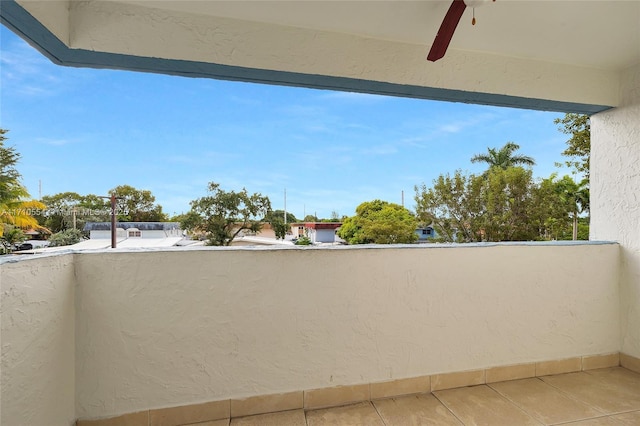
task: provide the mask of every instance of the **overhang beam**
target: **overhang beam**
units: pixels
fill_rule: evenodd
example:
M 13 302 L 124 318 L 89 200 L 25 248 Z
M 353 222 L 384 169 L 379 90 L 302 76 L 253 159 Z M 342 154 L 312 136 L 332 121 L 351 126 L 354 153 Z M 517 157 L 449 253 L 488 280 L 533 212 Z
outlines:
M 207 17 L 147 8 L 122 2 L 36 2 L 7 0 L 2 3 L 1 20 L 57 64 L 70 66 L 120 69 L 194 77 L 200 77 L 369 93 L 437 100 L 591 114 L 616 106 L 618 102 L 619 76 L 616 72 L 470 52 L 450 51 L 446 59 L 434 64 L 425 60 L 426 47 L 422 46 L 343 34 L 217 17 Z M 69 22 L 65 31 L 64 18 Z M 57 12 L 51 13 L 55 3 Z

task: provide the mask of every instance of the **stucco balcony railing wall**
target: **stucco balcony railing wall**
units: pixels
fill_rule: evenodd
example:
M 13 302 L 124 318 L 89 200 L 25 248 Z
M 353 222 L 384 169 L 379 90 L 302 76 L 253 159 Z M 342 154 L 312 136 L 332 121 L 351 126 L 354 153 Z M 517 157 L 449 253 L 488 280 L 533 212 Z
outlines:
M 423 246 L 268 249 L 241 248 L 128 252 L 120 250 L 26 258 L 1 263 L 2 424 L 14 424 L 17 418 L 34 425 L 70 424 L 77 418 L 98 418 L 147 409 L 388 380 L 580 356 L 615 353 L 621 350 L 620 247 L 614 243 L 536 244 Z

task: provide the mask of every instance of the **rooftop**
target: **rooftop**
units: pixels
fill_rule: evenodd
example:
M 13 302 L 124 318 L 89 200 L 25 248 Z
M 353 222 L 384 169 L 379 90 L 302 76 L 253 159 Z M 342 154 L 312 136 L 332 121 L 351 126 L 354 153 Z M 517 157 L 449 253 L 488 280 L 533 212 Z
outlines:
M 168 230 L 173 230 L 180 229 L 180 223 L 176 222 L 117 222 L 115 227 L 124 229 L 135 228 L 139 230 L 157 231 Z M 102 231 L 111 230 L 111 222 L 87 222 L 84 227 L 84 231 Z

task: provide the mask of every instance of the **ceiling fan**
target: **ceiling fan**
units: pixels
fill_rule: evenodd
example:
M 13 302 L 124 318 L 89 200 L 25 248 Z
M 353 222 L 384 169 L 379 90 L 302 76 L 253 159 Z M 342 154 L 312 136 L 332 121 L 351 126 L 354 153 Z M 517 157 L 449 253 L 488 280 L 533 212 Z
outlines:
M 470 7 L 474 8 L 481 5 L 486 2 L 496 0 L 453 0 L 445 16 L 427 57 L 428 60 L 434 62 L 442 58 L 446 52 L 458 24 L 466 8 Z M 475 25 L 475 15 L 472 21 L 472 25 Z

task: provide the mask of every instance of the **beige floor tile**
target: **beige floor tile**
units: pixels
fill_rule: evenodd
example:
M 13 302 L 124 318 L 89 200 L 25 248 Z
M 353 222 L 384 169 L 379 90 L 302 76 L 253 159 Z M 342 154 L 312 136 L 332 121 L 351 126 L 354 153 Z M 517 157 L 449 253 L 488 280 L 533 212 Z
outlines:
M 231 417 L 241 417 L 259 414 L 293 410 L 299 409 L 303 409 L 303 391 L 293 392 L 269 395 L 257 396 L 241 399 L 232 399 L 230 402 Z
M 523 364 L 489 368 L 485 370 L 486 379 L 486 383 L 500 382 L 510 380 L 515 380 L 534 377 L 536 376 L 536 363 L 530 363 L 528 364 Z
M 131 413 L 106 419 L 94 420 L 78 420 L 76 424 L 78 426 L 147 426 L 149 423 L 149 411 L 143 411 L 141 412 Z
M 223 400 L 206 403 L 160 409 L 154 409 L 149 411 L 149 426 L 172 426 L 197 423 L 228 418 L 230 417 L 230 400 Z
M 197 423 L 193 423 L 186 425 L 182 425 L 185 426 L 229 426 L 230 420 L 228 419 L 223 419 L 219 420 L 211 421 Z
M 488 385 L 533 417 L 546 424 L 550 424 L 574 421 L 601 416 L 605 414 L 589 406 L 569 398 L 553 387 L 536 378 L 496 383 Z
M 379 400 L 372 402 L 387 426 L 410 426 L 427 425 L 450 426 L 462 426 L 462 423 L 458 421 L 450 411 L 431 394 L 421 394 L 423 395 L 408 396 L 390 399 Z
M 589 405 L 607 414 L 614 414 L 636 410 L 640 410 L 640 394 L 634 393 L 629 391 L 629 386 L 617 384 L 611 379 L 605 380 L 591 373 L 599 370 L 593 370 L 589 372 L 570 373 L 561 375 L 541 377 L 543 381 L 560 390 L 571 397 Z
M 540 425 L 542 424 L 525 413 L 489 387 L 485 385 L 471 387 L 454 389 L 434 392 L 435 396 L 459 419 L 467 426 L 478 425 L 505 426 L 510 426 L 517 425 L 521 426 L 530 425 Z
M 485 370 L 474 370 L 472 371 L 468 371 L 449 373 L 438 374 L 431 376 L 431 389 L 432 391 L 456 388 L 484 384 L 485 382 Z
M 304 410 L 300 409 L 300 410 L 287 411 L 276 413 L 271 413 L 239 418 L 235 418 L 231 420 L 231 426 L 306 426 Z
M 623 425 L 628 426 L 635 426 L 640 425 L 640 411 L 636 411 L 628 413 L 620 414 L 611 416 L 612 419 L 614 419 Z
M 621 367 L 609 368 L 586 371 L 586 373 L 591 375 L 601 380 L 606 386 L 610 386 L 622 389 L 626 392 L 632 395 L 636 395 L 640 398 L 640 374 Z
M 361 385 L 341 386 L 329 388 L 323 388 L 304 391 L 304 409 L 316 409 L 356 403 L 370 400 L 370 384 L 363 384 Z
M 327 425 L 344 426 L 385 426 L 374 407 L 370 402 L 364 402 L 362 403 L 340 407 L 309 411 L 306 414 L 307 426 L 323 426 Z
M 597 418 L 568 423 L 563 423 L 562 426 L 622 426 L 616 421 L 609 417 L 601 417 Z
M 394 380 L 385 382 L 371 383 L 370 386 L 371 399 L 377 399 L 407 395 L 421 393 L 427 393 L 431 391 L 431 385 L 430 376 L 422 376 L 420 377 Z

